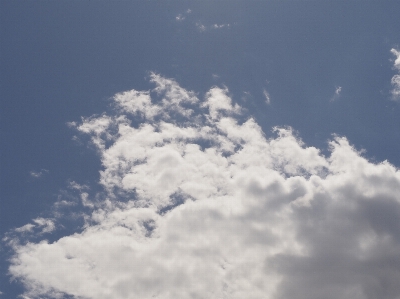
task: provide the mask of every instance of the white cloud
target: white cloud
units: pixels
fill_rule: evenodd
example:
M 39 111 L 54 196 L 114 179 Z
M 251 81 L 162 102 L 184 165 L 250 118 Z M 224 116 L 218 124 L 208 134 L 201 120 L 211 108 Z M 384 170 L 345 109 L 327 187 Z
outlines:
M 41 228 L 41 234 L 48 233 L 49 233 L 55 230 L 55 225 L 53 220 L 39 217 L 33 220 L 37 225 L 37 226 Z
M 74 181 L 70 181 L 69 184 L 69 188 L 72 189 L 80 191 L 84 190 L 88 190 L 90 188 L 86 185 L 83 185 L 79 184 Z
M 341 86 L 337 86 L 335 90 L 335 92 L 333 96 L 332 96 L 330 101 L 333 102 L 337 100 L 337 98 L 338 100 L 341 94 L 342 88 Z
M 205 25 L 201 22 L 199 21 L 195 23 L 195 25 L 200 32 L 203 32 L 209 30 L 214 30 L 226 28 L 230 28 L 231 26 L 231 24 L 219 24 Z
M 37 179 L 42 177 L 45 174 L 49 172 L 50 171 L 46 169 L 42 169 L 39 171 L 31 171 L 30 173 L 31 177 L 36 178 L 37 178 Z
M 196 24 L 195 24 L 197 28 L 200 32 L 203 32 L 207 29 L 206 26 L 205 26 L 200 22 L 196 22 Z
M 180 14 L 179 13 L 177 17 L 176 15 L 176 20 L 178 21 L 182 21 L 186 19 L 186 17 L 184 15 Z
M 75 206 L 76 204 L 76 202 L 64 200 L 65 199 L 61 199 L 59 200 L 54 204 L 55 206 L 55 208 L 59 208 L 71 206 Z
M 391 81 L 393 88 L 391 92 L 392 94 L 392 99 L 396 101 L 400 101 L 400 55 L 400 51 L 399 51 L 395 49 L 391 49 L 391 53 L 393 53 L 396 57 L 395 61 L 394 62 L 394 67 L 399 73 L 399 74 L 394 75 L 391 80 Z
M 230 24 L 214 24 L 213 23 L 212 28 L 217 29 L 225 28 L 226 27 L 230 27 Z
M 186 19 L 186 16 L 192 12 L 191 9 L 186 10 L 184 13 L 182 13 L 179 14 L 175 17 L 176 21 L 180 22 Z
M 39 228 L 41 230 L 36 233 L 41 234 L 43 234 L 53 232 L 55 229 L 55 225 L 53 220 L 39 217 L 40 218 L 38 218 L 31 220 L 36 224 L 29 223 L 21 227 L 14 229 L 15 232 L 20 233 L 33 233 L 35 228 Z
M 391 49 L 391 53 L 393 53 L 396 57 L 396 59 L 394 63 L 394 67 L 398 70 L 400 71 L 400 51 L 399 51 L 395 49 Z
M 87 192 L 83 192 L 82 194 L 81 192 L 80 198 L 81 196 L 82 205 L 86 207 L 93 208 L 94 206 L 93 202 L 90 200 L 89 199 L 89 194 Z
M 15 229 L 15 231 L 21 233 L 32 232 L 34 227 L 36 226 L 30 223 L 28 224 L 27 224 L 21 227 Z
M 264 94 L 266 104 L 269 104 L 267 105 L 271 104 L 271 100 L 270 95 L 266 90 L 267 89 L 263 89 L 263 96 Z
M 193 93 L 182 88 L 173 80 L 152 74 L 151 81 L 157 85 L 154 92 L 129 91 L 115 96 L 116 114 L 84 118 L 75 127 L 84 134 L 89 134 L 98 148 L 103 164 L 100 182 L 108 192 L 107 199 L 89 214 L 84 230 L 51 243 L 46 241 L 25 244 L 13 243 L 15 252 L 9 273 L 24 283 L 29 298 L 53 297 L 66 294 L 76 297 L 101 299 L 118 298 L 303 298 L 316 299 L 350 298 L 363 299 L 382 298 L 395 299 L 400 297 L 400 171 L 386 161 L 378 164 L 371 163 L 352 147 L 345 137 L 334 137 L 330 143 L 330 157 L 324 157 L 317 148 L 305 146 L 290 128 L 276 128 L 268 138 L 252 117 L 242 122 L 241 108 L 233 103 L 226 88 L 212 87 L 201 102 Z M 46 221 L 38 217 L 34 223 L 47 227 Z M 132 117 L 141 124 L 133 126 L 129 121 Z

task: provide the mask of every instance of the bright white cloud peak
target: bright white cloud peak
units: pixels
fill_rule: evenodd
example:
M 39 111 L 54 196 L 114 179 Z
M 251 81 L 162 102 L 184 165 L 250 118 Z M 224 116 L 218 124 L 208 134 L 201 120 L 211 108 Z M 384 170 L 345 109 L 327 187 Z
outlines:
M 194 93 L 183 89 L 173 80 L 152 73 L 151 80 L 157 86 L 152 92 L 132 90 L 115 95 L 115 114 L 88 117 L 76 126 L 79 131 L 90 135 L 102 158 L 101 183 L 106 190 L 108 199 L 94 208 L 83 231 L 60 239 L 53 243 L 44 242 L 16 245 L 10 273 L 25 282 L 27 298 L 41 298 L 45 295 L 56 298 L 64 293 L 79 298 L 109 299 L 114 298 L 203 298 L 335 299 L 342 298 L 367 299 L 400 297 L 400 172 L 387 162 L 374 164 L 366 160 L 342 137 L 335 137 L 330 143 L 331 156 L 325 158 L 315 147 L 307 147 L 295 136 L 290 128 L 276 128 L 273 136 L 266 137 L 253 118 L 244 119 L 239 106 L 233 104 L 227 90 L 213 86 L 201 101 Z

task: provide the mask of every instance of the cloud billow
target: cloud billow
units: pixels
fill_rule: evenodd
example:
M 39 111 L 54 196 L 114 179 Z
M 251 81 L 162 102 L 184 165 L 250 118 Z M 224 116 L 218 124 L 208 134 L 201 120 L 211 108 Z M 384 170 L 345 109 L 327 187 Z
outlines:
M 180 87 L 177 82 L 153 73 L 150 80 L 157 86 L 153 91 L 128 91 L 114 95 L 115 113 L 85 118 L 75 126 L 77 130 L 90 136 L 101 157 L 103 167 L 100 180 L 106 193 L 106 200 L 95 203 L 82 232 L 64 237 L 53 243 L 14 243 L 15 254 L 11 262 L 10 274 L 24 283 L 27 298 L 53 297 L 58 298 L 65 294 L 79 298 L 223 298 L 318 299 L 322 298 L 391 299 L 400 297 L 400 171 L 386 161 L 376 164 L 369 162 L 343 137 L 335 136 L 330 142 L 330 157 L 323 156 L 317 148 L 305 146 L 290 127 L 276 128 L 269 138 L 252 117 L 246 119 L 240 106 L 233 104 L 226 88 L 212 87 L 201 101 L 195 93 Z

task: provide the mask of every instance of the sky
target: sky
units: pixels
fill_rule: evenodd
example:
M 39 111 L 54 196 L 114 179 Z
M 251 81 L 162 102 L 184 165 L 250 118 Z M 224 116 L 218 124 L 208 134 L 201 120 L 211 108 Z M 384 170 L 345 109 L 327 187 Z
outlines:
M 378 299 L 398 299 L 400 295 L 400 36 L 399 1 L 53 1 L 4 1 L 0 3 L 1 188 L 0 193 L 0 298 L 97 298 L 155 298 Z

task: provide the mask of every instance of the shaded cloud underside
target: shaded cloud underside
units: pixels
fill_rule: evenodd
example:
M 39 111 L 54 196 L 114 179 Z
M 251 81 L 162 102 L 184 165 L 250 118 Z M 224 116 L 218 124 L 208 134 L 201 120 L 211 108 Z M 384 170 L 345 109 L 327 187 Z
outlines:
M 90 135 L 101 156 L 103 167 L 100 181 L 107 193 L 107 200 L 95 204 L 83 232 L 64 237 L 50 244 L 46 241 L 16 245 L 10 273 L 25 284 L 27 298 L 38 298 L 45 295 L 55 298 L 67 294 L 80 298 L 279 298 L 336 299 L 340 298 L 369 299 L 400 298 L 400 172 L 387 162 L 373 164 L 361 156 L 344 137 L 334 137 L 330 144 L 330 157 L 323 157 L 317 148 L 305 146 L 289 128 L 276 128 L 273 136 L 268 139 L 253 118 L 244 119 L 240 106 L 232 104 L 227 89 L 212 87 L 201 102 L 195 94 L 182 88 L 173 80 L 152 73 L 151 80 L 157 87 L 152 91 L 128 91 L 115 95 L 115 114 L 88 117 L 75 127 L 81 132 Z

